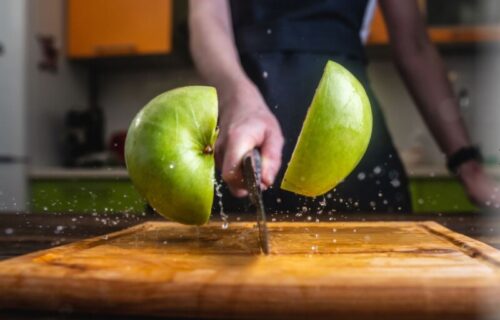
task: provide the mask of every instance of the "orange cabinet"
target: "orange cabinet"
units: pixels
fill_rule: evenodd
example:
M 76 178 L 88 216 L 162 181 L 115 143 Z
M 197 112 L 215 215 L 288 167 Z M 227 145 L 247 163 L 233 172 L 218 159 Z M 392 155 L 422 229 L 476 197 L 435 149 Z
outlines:
M 486 25 L 466 26 L 454 25 L 452 26 L 429 26 L 428 29 L 429 36 L 434 43 L 444 44 L 459 43 L 490 42 L 495 41 L 500 41 L 500 25 Z M 388 32 L 386 26 L 383 16 L 379 7 L 377 6 L 372 22 L 370 35 L 368 39 L 368 45 L 380 45 L 387 44 L 389 40 Z M 419 4 L 422 10 L 425 11 L 426 1 L 419 0 Z
M 172 50 L 172 0 L 67 0 L 67 48 L 68 56 L 72 58 L 87 58 L 107 56 L 143 55 L 165 54 Z

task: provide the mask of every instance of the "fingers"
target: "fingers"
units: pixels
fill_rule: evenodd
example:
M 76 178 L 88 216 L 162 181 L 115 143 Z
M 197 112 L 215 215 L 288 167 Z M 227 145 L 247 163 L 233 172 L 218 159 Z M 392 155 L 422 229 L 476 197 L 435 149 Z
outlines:
M 277 126 L 268 128 L 266 131 L 264 140 L 261 147 L 262 163 L 262 181 L 264 185 L 268 187 L 272 185 L 279 170 L 281 165 L 281 159 L 282 151 L 284 143 L 284 139 L 278 124 Z
M 261 130 L 257 127 L 246 126 L 242 126 L 231 130 L 230 129 L 227 136 L 224 151 L 222 167 L 222 178 L 227 184 L 232 194 L 237 197 L 245 197 L 248 193 L 244 184 L 242 168 L 241 162 L 244 155 L 250 150 L 260 145 L 264 137 L 263 130 Z
M 278 121 L 274 117 L 267 109 L 262 109 L 257 111 L 250 111 L 246 110 L 242 113 L 234 113 L 228 121 L 225 121 L 228 125 L 221 124 L 221 134 L 216 144 L 215 157 L 217 167 L 221 169 L 222 177 L 228 186 L 232 194 L 237 197 L 243 197 L 248 195 L 245 184 L 242 168 L 242 158 L 252 149 L 257 148 L 261 150 L 262 160 L 262 186 L 264 189 L 272 185 L 280 168 L 281 162 L 281 155 L 284 141 Z

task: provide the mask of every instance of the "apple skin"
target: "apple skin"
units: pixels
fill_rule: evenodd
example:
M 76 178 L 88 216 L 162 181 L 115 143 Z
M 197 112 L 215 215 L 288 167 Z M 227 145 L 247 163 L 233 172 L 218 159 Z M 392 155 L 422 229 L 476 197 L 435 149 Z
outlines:
M 206 224 L 210 216 L 214 194 L 214 157 L 213 152 L 217 134 L 218 102 L 215 88 L 203 86 L 188 86 L 168 91 L 151 100 L 134 118 L 129 128 L 125 144 L 125 159 L 130 178 L 138 191 L 148 202 L 156 212 L 171 220 L 185 224 L 198 225 Z
M 370 103 L 362 84 L 346 69 L 333 61 L 328 61 L 325 70 L 308 111 L 299 137 L 281 184 L 282 189 L 306 196 L 314 197 L 326 193 L 347 177 L 361 160 L 366 150 L 370 140 L 372 128 L 372 115 Z

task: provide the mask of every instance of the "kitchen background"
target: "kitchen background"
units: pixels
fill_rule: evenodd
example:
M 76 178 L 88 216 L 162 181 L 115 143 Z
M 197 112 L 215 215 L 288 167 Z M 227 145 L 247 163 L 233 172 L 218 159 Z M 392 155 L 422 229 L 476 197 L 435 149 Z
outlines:
M 1 0 L 0 5 L 0 211 L 110 212 L 115 211 L 143 212 L 144 204 L 132 187 L 120 158 L 120 150 L 126 129 L 135 113 L 153 97 L 164 91 L 179 86 L 203 83 L 190 61 L 186 39 L 186 0 L 152 0 Z M 449 77 L 459 98 L 462 112 L 474 142 L 481 147 L 490 174 L 500 181 L 500 3 L 496 1 L 457 1 L 433 0 L 420 2 L 428 21 L 431 38 L 437 43 L 449 70 Z M 375 8 L 373 19 L 367 19 L 372 29 L 366 44 L 370 59 L 369 73 L 376 93 L 383 107 L 392 134 L 410 175 L 414 211 L 419 212 L 454 212 L 474 210 L 456 179 L 448 174 L 444 166 L 444 158 L 430 135 L 391 61 L 386 32 L 379 11 Z

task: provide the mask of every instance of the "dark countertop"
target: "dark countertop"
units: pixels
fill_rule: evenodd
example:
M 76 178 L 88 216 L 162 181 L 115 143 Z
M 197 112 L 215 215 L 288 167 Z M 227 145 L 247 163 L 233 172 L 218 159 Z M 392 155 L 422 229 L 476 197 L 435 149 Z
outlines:
M 160 221 L 164 219 L 158 215 L 142 215 L 118 213 L 97 214 L 51 213 L 36 214 L 22 213 L 2 213 L 0 217 L 0 260 L 76 241 L 82 239 L 101 235 L 123 229 L 143 222 L 155 220 Z M 441 214 L 337 214 L 329 216 L 323 215 L 317 217 L 324 222 L 329 221 L 330 217 L 334 221 L 426 221 L 430 220 L 435 221 L 455 231 L 486 243 L 500 250 L 500 214 L 457 213 Z M 1 311 L 0 318 L 17 319 L 101 319 L 95 316 L 41 314 L 34 312 L 11 312 Z M 239 221 L 254 221 L 254 215 L 230 215 L 230 221 L 235 221 L 238 217 Z M 280 216 L 270 216 L 269 221 L 274 218 L 278 221 L 291 219 L 280 219 Z M 299 219 L 295 217 L 294 221 L 307 221 L 307 215 Z M 107 316 L 102 319 L 112 319 Z M 213 219 L 218 220 L 216 214 Z

